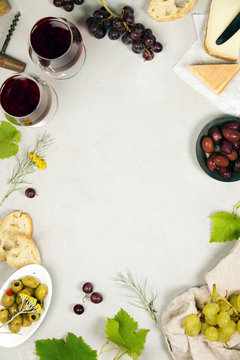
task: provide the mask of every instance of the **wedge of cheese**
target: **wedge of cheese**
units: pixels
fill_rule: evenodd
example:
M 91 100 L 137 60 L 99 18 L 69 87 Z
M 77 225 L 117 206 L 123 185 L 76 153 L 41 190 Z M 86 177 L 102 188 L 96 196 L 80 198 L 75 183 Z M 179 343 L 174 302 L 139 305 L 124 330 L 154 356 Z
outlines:
M 233 35 L 228 41 L 221 45 L 217 45 L 216 42 L 217 39 L 225 29 L 238 13 L 240 10 L 240 0 L 212 0 L 208 18 L 207 29 L 206 27 L 205 44 L 204 42 L 206 52 L 211 56 L 227 60 L 233 61 L 237 61 L 239 56 L 240 40 L 240 30 Z
M 217 94 L 220 94 L 231 80 L 238 72 L 240 69 L 240 64 L 210 64 L 208 65 L 193 65 L 188 67 L 192 72 L 195 75 L 201 80 L 212 90 Z

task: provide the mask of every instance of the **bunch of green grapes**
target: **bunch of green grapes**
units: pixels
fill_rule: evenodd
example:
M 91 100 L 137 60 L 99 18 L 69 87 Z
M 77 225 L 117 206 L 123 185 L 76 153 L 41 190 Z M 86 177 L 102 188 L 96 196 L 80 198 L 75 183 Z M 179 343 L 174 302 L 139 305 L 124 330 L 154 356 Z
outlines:
M 200 333 L 204 335 L 210 342 L 218 341 L 224 343 L 228 342 L 233 334 L 237 331 L 240 335 L 240 295 L 235 295 L 231 296 L 229 301 L 216 293 L 210 297 L 210 301 L 212 298 L 216 302 L 207 302 L 199 314 L 191 314 L 186 317 L 184 321 L 184 325 L 185 331 L 188 336 L 194 337 Z

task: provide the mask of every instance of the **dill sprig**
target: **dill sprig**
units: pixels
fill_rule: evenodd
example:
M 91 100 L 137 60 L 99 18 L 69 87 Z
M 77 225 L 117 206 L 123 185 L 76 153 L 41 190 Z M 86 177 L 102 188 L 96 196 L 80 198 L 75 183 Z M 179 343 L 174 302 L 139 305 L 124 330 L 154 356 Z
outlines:
M 26 152 L 21 160 L 17 158 L 17 162 L 18 162 L 16 167 L 13 171 L 11 176 L 8 182 L 9 188 L 7 193 L 0 202 L 0 207 L 4 202 L 13 192 L 21 189 L 21 184 L 25 183 L 24 179 L 26 175 L 35 172 L 38 168 L 37 164 L 33 159 L 29 157 L 28 152 Z M 37 155 L 43 157 L 46 150 L 53 142 L 53 140 L 49 134 L 43 133 L 37 140 L 36 144 L 32 152 L 32 153 Z
M 154 322 L 157 323 L 156 311 L 154 309 L 154 303 L 158 295 L 148 288 L 147 279 L 144 279 L 140 282 L 136 276 L 134 280 L 134 278 L 130 271 L 127 271 L 126 277 L 123 273 L 117 273 L 114 279 L 115 282 L 123 288 L 127 289 L 133 295 L 128 295 L 132 300 L 131 304 L 136 307 L 140 308 L 148 312 Z M 150 290 L 150 294 L 146 293 Z

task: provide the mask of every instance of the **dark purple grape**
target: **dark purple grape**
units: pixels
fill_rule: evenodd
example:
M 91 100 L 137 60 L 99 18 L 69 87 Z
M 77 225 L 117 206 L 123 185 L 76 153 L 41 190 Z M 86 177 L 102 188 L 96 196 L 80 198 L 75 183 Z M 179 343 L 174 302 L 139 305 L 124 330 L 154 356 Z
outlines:
M 238 158 L 234 163 L 233 171 L 237 173 L 240 173 L 240 158 Z
M 88 282 L 87 282 L 83 285 L 82 289 L 84 293 L 88 294 L 92 293 L 93 289 L 93 287 L 92 283 Z
M 144 32 L 143 36 L 152 34 L 152 30 L 148 28 L 144 30 Z
M 220 151 L 223 153 L 228 155 L 231 154 L 232 150 L 233 150 L 233 146 L 232 143 L 226 140 L 223 140 L 222 144 L 220 148 Z
M 107 30 L 108 30 L 112 29 L 112 18 L 108 19 L 107 19 L 103 22 L 102 26 Z
M 130 34 L 133 40 L 135 40 L 141 38 L 142 30 L 138 28 L 133 27 L 132 32 L 131 30 Z
M 121 37 L 123 43 L 126 45 L 128 45 L 132 44 L 133 40 L 129 33 L 125 33 L 124 35 L 123 33 L 122 39 Z
M 34 198 L 36 194 L 36 191 L 32 188 L 27 188 L 25 191 L 25 193 L 26 197 L 30 198 Z
M 134 28 L 136 28 L 140 30 L 141 31 L 141 35 L 143 35 L 145 30 L 145 29 L 144 25 L 140 23 L 136 23 L 134 26 Z
M 99 25 L 97 30 L 94 34 L 94 37 L 97 39 L 101 39 L 105 37 L 106 33 L 106 29 L 101 25 Z
M 105 18 L 109 17 L 111 15 L 105 7 L 101 7 L 100 10 L 104 12 L 105 16 Z
M 149 61 L 153 59 L 154 55 L 154 54 L 151 49 L 147 49 L 149 50 L 144 50 L 142 54 L 143 57 L 145 61 Z
M 68 0 L 63 3 L 63 7 L 65 11 L 70 12 L 74 9 L 74 4 L 72 0 Z
M 213 139 L 214 143 L 218 145 L 221 141 L 223 137 L 221 132 L 219 128 L 215 126 L 211 128 L 209 132 L 210 137 Z
M 146 46 L 148 47 L 154 45 L 156 42 L 156 37 L 154 35 L 150 34 L 151 35 L 146 35 L 143 37 L 143 41 Z
M 137 40 L 133 40 L 132 45 L 132 49 L 135 53 L 136 50 L 137 53 L 141 53 L 142 52 L 144 47 L 142 41 L 139 39 L 135 39 Z
M 123 20 L 121 18 L 115 17 L 112 21 L 112 26 L 115 28 L 120 29 L 118 28 L 122 28 L 124 27 Z
M 88 19 L 87 17 L 86 24 L 88 26 L 92 23 L 96 23 L 96 19 L 92 17 L 89 17 Z
M 124 22 L 125 22 L 129 25 L 133 24 L 134 22 L 134 15 L 132 13 L 128 13 L 124 15 Z
M 99 25 L 95 22 L 92 21 L 88 26 L 88 31 L 93 35 L 98 31 L 99 27 Z
M 222 177 L 226 178 L 230 178 L 231 176 L 231 172 L 229 168 L 225 167 L 219 167 L 219 172 Z
M 74 4 L 78 5 L 82 5 L 84 2 L 84 0 L 73 0 Z
M 53 0 L 53 5 L 57 7 L 62 7 L 64 2 L 64 0 Z
M 110 30 L 109 29 L 108 36 L 110 40 L 117 40 L 121 35 L 121 31 L 117 29 L 114 29 L 114 28 Z
M 106 16 L 104 11 L 102 10 L 97 10 L 93 13 L 93 17 L 98 20 L 103 20 Z
M 97 304 L 101 302 L 102 302 L 103 298 L 101 294 L 96 292 L 94 292 L 93 294 L 92 292 L 90 299 L 93 303 Z
M 83 305 L 79 304 L 76 304 L 73 309 L 74 312 L 78 315 L 79 315 L 83 314 L 84 310 L 84 309 Z
M 163 47 L 161 43 L 159 42 L 155 42 L 155 44 L 153 44 L 151 48 L 152 48 L 153 52 L 158 53 L 160 53 L 163 49 Z
M 134 14 L 134 9 L 132 7 L 128 6 L 124 6 L 123 9 L 124 14 Z

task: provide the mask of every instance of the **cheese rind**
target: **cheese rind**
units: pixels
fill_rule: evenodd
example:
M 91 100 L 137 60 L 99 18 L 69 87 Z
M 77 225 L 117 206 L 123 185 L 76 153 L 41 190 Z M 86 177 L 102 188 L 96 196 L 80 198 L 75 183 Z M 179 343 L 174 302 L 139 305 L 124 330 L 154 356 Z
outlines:
M 208 65 L 193 65 L 188 67 L 192 72 L 195 75 L 201 80 L 212 90 L 217 94 L 220 94 L 231 80 L 238 72 L 240 69 L 240 64 L 218 64 L 214 65 L 210 64 Z
M 222 33 L 238 13 L 240 10 L 240 0 L 212 0 L 212 1 L 209 13 L 207 26 L 206 30 L 204 46 L 207 53 L 214 57 L 232 61 L 237 61 L 239 56 L 240 40 L 240 30 L 235 33 L 228 41 L 221 45 L 217 45 L 216 42 L 217 39 Z

